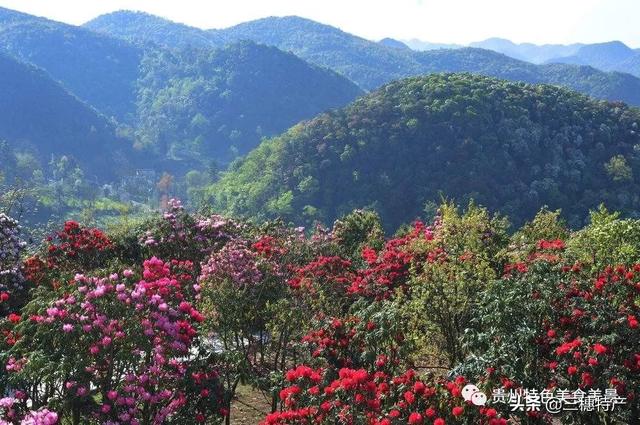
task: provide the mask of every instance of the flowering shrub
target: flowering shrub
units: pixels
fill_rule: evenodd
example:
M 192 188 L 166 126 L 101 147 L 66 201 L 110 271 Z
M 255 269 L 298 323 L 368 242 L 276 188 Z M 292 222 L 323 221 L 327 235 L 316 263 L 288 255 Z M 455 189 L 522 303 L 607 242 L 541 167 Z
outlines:
M 310 423 L 327 424 L 339 423 L 384 425 L 399 424 L 421 424 L 430 423 L 442 425 L 453 422 L 458 422 L 500 425 L 507 423 L 495 409 L 467 405 L 462 396 L 462 388 L 466 381 L 461 376 L 452 381 L 438 380 L 431 382 L 422 380 L 415 371 L 409 370 L 397 376 L 393 376 L 381 371 L 370 372 L 365 369 L 313 369 L 306 366 L 299 366 L 286 373 L 287 386 L 279 393 L 285 409 L 267 416 L 262 424 L 270 425 Z
M 640 336 L 637 331 L 640 308 L 637 302 L 640 291 L 636 278 L 640 272 L 640 265 L 607 267 L 594 278 L 578 262 L 569 265 L 564 262 L 565 244 L 561 240 L 543 241 L 538 242 L 539 251 L 532 253 L 524 266 L 518 269 L 508 268 L 504 278 L 492 285 L 485 294 L 475 325 L 477 331 L 471 334 L 469 341 L 473 359 L 461 368 L 494 385 L 530 388 L 573 388 L 582 390 L 615 388 L 619 395 L 625 398 L 629 408 L 608 414 L 625 423 L 638 413 L 638 394 L 640 363 Z M 575 412 L 565 415 L 563 423 L 585 423 L 594 412 Z M 488 366 L 491 374 L 484 374 Z M 552 418 L 540 418 L 550 422 Z
M 0 425 L 12 425 L 16 424 L 23 425 L 54 425 L 58 424 L 58 414 L 45 408 L 35 411 L 29 411 L 26 407 L 26 402 L 25 404 L 23 394 L 19 394 L 15 397 L 5 397 L 0 400 Z
M 17 221 L 14 220 L 4 214 L 0 213 L 0 317 L 4 317 L 11 312 L 18 308 L 23 301 L 25 289 L 25 281 L 20 262 L 22 254 L 26 245 L 20 238 L 20 227 Z
M 598 255 L 625 259 L 625 265 L 602 266 L 602 256 L 584 265 L 585 252 L 557 221 L 557 214 L 545 212 L 509 239 L 504 221 L 473 205 L 462 214 L 453 205 L 444 205 L 429 226 L 419 222 L 382 242 L 376 216 L 360 211 L 337 223 L 331 232 L 319 227 L 310 235 L 274 221 L 257 226 L 216 216 L 202 217 L 189 213 L 173 200 L 162 217 L 125 232 L 112 234 L 68 222 L 45 242 L 37 255 L 24 259 L 16 222 L 0 217 L 2 225 L 2 278 L 0 334 L 1 388 L 10 397 L 0 400 L 0 424 L 112 424 L 231 423 L 231 409 L 238 386 L 249 385 L 271 396 L 271 413 L 264 418 L 264 424 L 356 424 L 379 425 L 472 423 L 476 424 L 535 423 L 631 423 L 639 417 L 640 327 L 640 266 L 628 261 L 634 258 L 628 244 L 598 246 Z M 461 395 L 465 384 L 474 383 L 487 395 L 494 389 L 616 389 L 629 407 L 597 416 L 574 411 L 555 418 L 543 412 L 511 411 L 506 404 L 473 405 Z M 597 231 L 590 227 L 574 237 L 589 241 Z M 608 217 L 606 228 L 629 227 Z
M 204 320 L 202 314 L 192 305 L 198 293 L 192 262 L 174 260 L 167 263 L 153 257 L 145 262 L 140 276 L 130 269 L 104 277 L 91 277 L 79 274 L 65 287 L 54 293 L 44 287 L 38 288 L 35 298 L 25 307 L 25 315 L 14 325 L 21 336 L 10 350 L 7 368 L 10 372 L 9 381 L 14 388 L 24 388 L 36 405 L 71 406 L 71 418 L 77 422 L 81 415 L 101 423 L 112 421 L 123 424 L 166 423 L 187 412 L 209 421 L 219 417 L 223 394 L 216 373 L 197 350 L 198 324 Z M 47 387 L 59 388 L 59 392 L 48 394 Z
M 50 269 L 57 268 L 77 272 L 88 269 L 90 270 L 101 264 L 102 258 L 104 253 L 112 248 L 112 244 L 108 237 L 99 229 L 83 227 L 74 221 L 67 221 L 64 225 L 63 229 L 47 239 L 48 243 L 46 261 L 47 265 Z
M 229 240 L 243 231 L 243 226 L 232 220 L 216 215 L 208 217 L 196 217 L 187 212 L 179 200 L 169 199 L 167 209 L 160 218 L 149 222 L 138 239 L 139 244 L 146 249 L 147 256 L 157 256 L 161 258 L 171 258 L 192 261 L 197 264 L 204 260 L 208 254 L 221 248 Z

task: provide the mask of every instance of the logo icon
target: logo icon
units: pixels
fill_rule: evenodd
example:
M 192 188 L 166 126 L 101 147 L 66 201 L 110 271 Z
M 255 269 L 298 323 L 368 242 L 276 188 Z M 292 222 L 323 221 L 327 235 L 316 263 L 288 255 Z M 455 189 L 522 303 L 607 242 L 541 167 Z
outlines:
M 472 404 L 476 406 L 484 406 L 487 401 L 487 397 L 484 393 L 480 392 L 479 388 L 475 385 L 471 384 L 467 384 L 462 390 L 462 395 L 465 401 L 471 401 Z

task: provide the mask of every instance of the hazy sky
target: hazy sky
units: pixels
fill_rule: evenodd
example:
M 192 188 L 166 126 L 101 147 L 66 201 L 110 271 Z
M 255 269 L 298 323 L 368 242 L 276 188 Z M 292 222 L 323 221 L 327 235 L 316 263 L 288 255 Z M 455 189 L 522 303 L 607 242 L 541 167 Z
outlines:
M 336 26 L 346 31 L 371 39 L 379 39 L 388 36 L 401 39 L 416 38 L 433 42 L 466 43 L 494 36 L 508 38 L 517 42 L 551 43 L 598 42 L 618 39 L 634 47 L 640 47 L 640 0 L 231 0 L 27 0 L 0 0 L 0 6 L 14 9 L 74 24 L 80 24 L 100 14 L 121 9 L 141 10 L 200 28 L 221 28 L 252 19 L 269 16 L 298 15 Z

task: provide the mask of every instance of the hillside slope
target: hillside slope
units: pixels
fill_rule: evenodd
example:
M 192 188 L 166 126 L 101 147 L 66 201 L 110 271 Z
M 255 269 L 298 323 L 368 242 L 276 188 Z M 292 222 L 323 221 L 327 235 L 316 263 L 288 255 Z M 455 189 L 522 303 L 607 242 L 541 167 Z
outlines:
M 160 51 L 148 55 L 144 62 L 145 75 L 141 81 L 142 90 L 138 109 L 140 120 L 139 138 L 142 143 L 171 158 L 199 162 L 209 159 L 226 162 L 246 153 L 258 145 L 261 138 L 276 135 L 300 120 L 310 118 L 329 109 L 346 105 L 363 93 L 356 85 L 332 71 L 311 65 L 293 55 L 274 48 L 243 41 L 218 50 L 185 50 L 181 52 Z
M 280 216 L 298 223 L 309 223 L 317 219 L 328 222 L 354 208 L 371 207 L 378 210 L 390 229 L 419 216 L 427 203 L 438 202 L 443 195 L 464 203 L 472 198 L 483 205 L 508 214 L 516 224 L 530 218 L 543 205 L 561 209 L 572 224 L 582 223 L 588 210 L 603 202 L 612 208 L 636 215 L 640 215 L 640 159 L 635 148 L 640 142 L 640 111 L 623 105 L 597 101 L 568 90 L 546 85 L 530 85 L 465 74 L 446 74 L 407 79 L 389 84 L 343 109 L 297 125 L 281 136 L 264 142 L 241 163 L 228 172 L 210 191 L 219 209 L 228 213 L 263 218 Z
M 0 140 L 6 140 L 15 151 L 28 152 L 44 164 L 49 162 L 51 155 L 58 157 L 64 155 L 75 158 L 80 166 L 90 175 L 102 178 L 113 178 L 121 167 L 126 166 L 126 158 L 130 157 L 130 142 L 117 137 L 113 125 L 104 117 L 100 115 L 92 108 L 69 93 L 43 71 L 29 65 L 22 63 L 0 52 L 0 133 Z M 122 161 L 115 161 L 118 156 Z

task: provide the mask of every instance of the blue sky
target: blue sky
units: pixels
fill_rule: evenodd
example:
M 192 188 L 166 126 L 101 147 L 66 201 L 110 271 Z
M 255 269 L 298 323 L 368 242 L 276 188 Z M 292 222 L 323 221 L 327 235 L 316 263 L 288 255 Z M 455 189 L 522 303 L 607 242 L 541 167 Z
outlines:
M 0 0 L 1 6 L 39 15 L 74 24 L 80 24 L 100 14 L 121 9 L 141 10 L 201 28 L 219 28 L 266 16 L 298 15 L 339 27 L 344 30 L 371 39 L 379 39 L 388 36 L 401 39 L 416 38 L 428 41 L 464 44 L 494 36 L 508 38 L 517 42 L 551 43 L 600 42 L 618 39 L 634 47 L 640 47 L 640 0 L 400 0 L 139 0 Z

